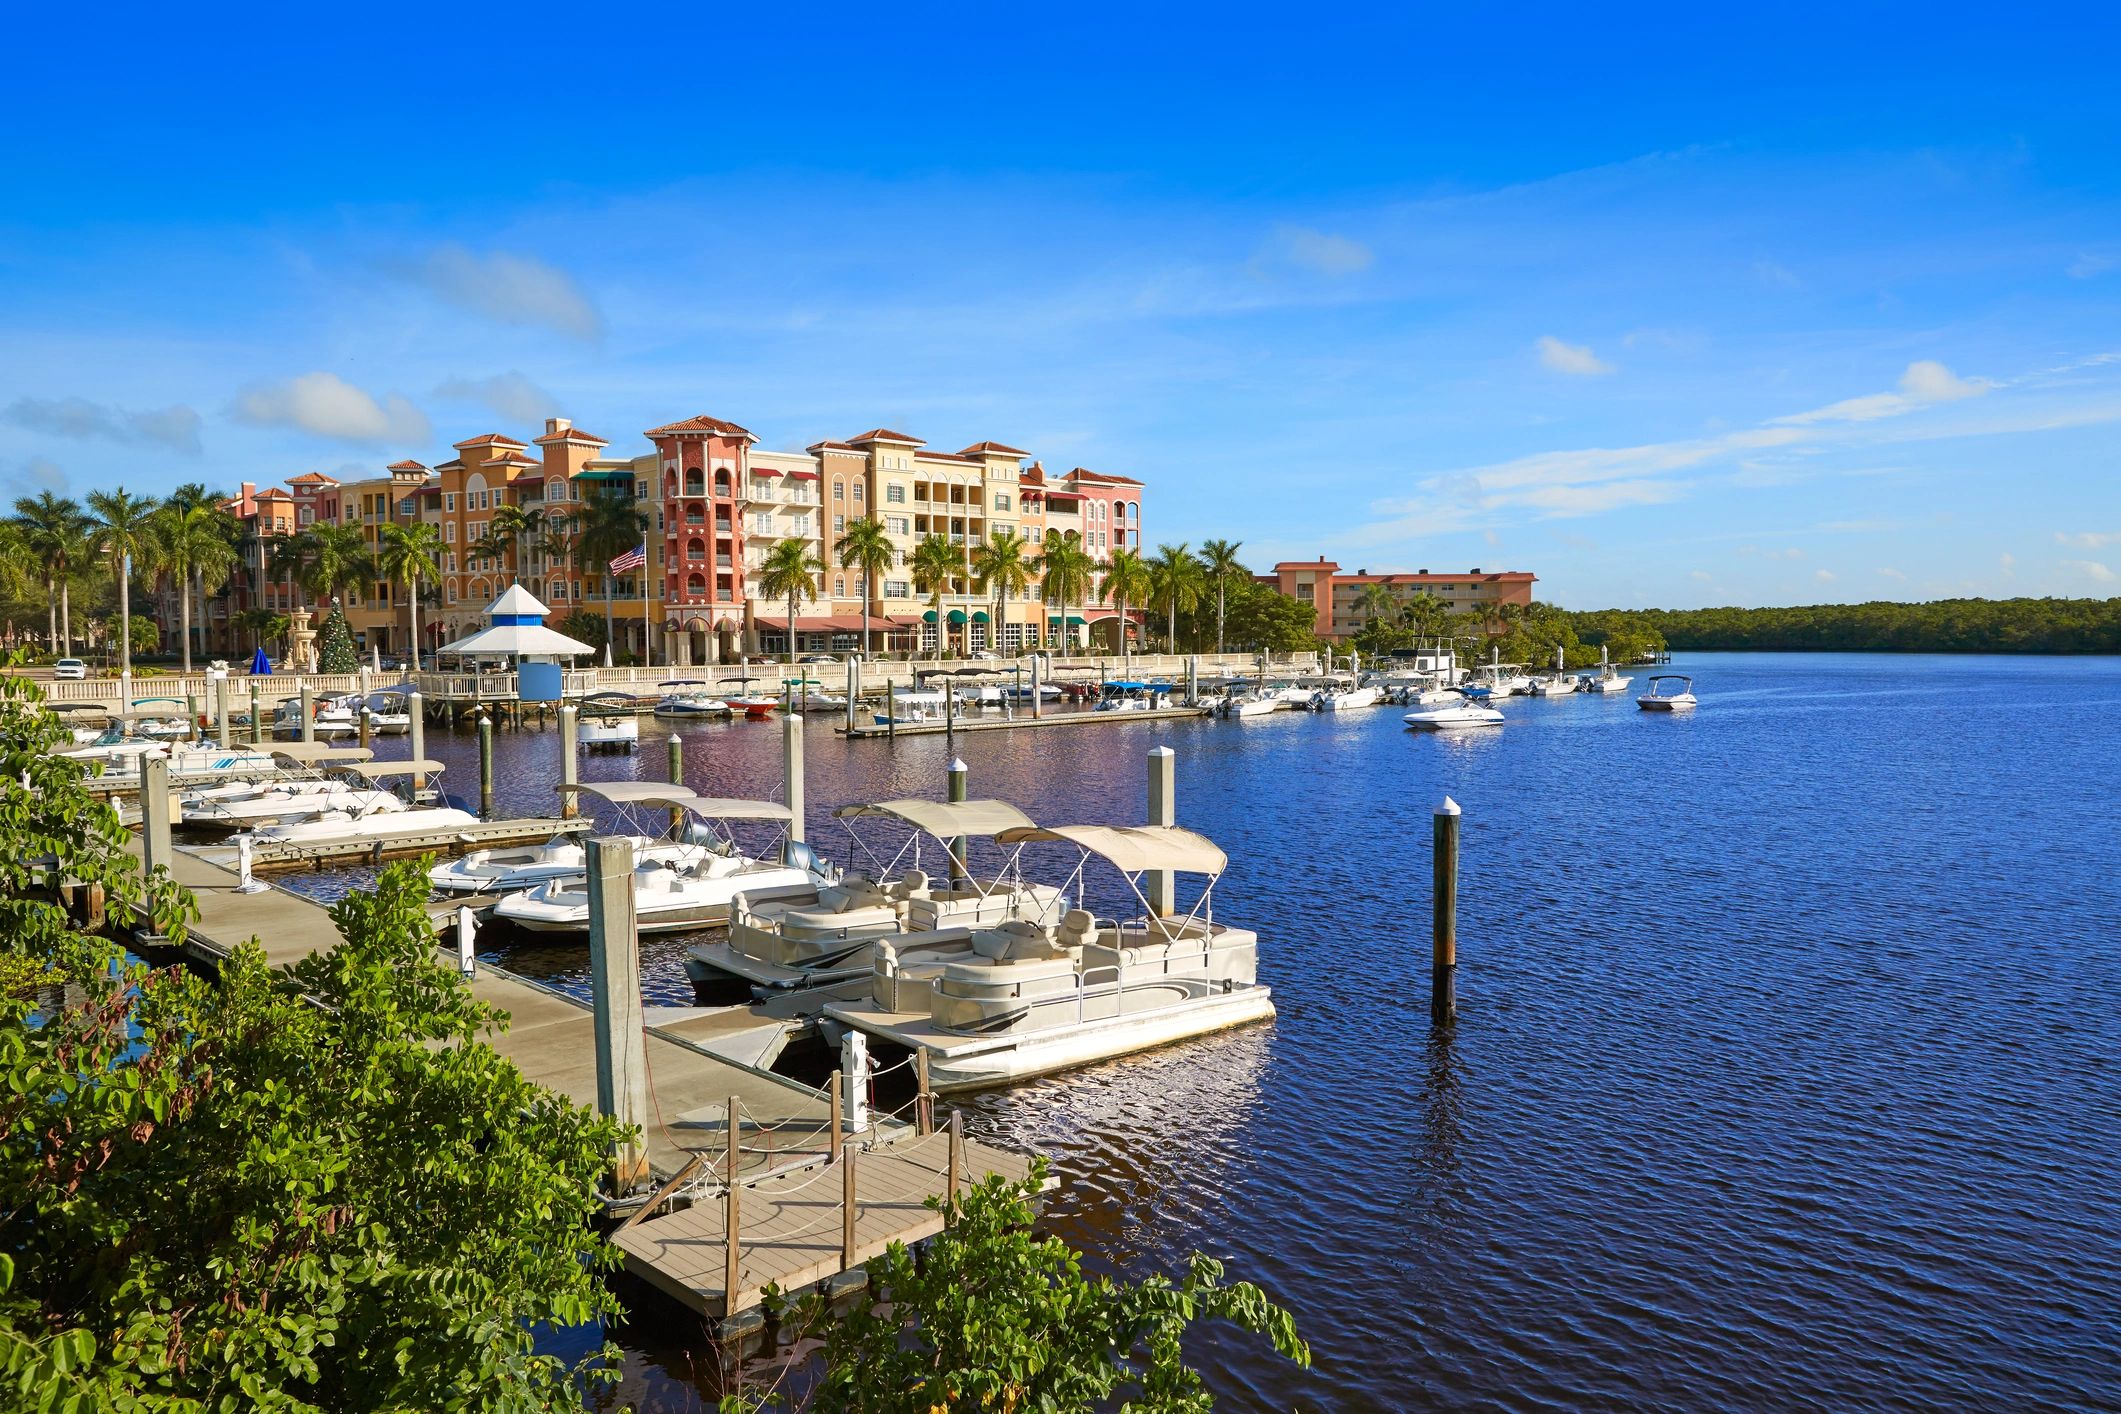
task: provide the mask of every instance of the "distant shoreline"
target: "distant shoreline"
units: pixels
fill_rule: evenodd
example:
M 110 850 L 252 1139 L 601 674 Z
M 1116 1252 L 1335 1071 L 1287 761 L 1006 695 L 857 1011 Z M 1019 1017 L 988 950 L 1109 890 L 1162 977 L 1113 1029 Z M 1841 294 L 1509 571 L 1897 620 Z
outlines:
M 1912 603 L 1886 601 L 1765 608 L 1723 608 L 1574 611 L 1570 618 L 1585 641 L 1595 642 L 1602 633 L 1624 627 L 1656 629 L 1670 651 L 1855 652 L 2080 656 L 2121 655 L 2121 599 L 2018 598 L 2014 599 L 1951 599 Z

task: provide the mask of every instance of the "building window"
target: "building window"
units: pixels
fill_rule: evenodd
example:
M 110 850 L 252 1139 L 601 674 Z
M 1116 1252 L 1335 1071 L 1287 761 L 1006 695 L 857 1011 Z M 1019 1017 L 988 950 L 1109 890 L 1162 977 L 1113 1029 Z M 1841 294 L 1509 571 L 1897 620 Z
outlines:
M 835 514 L 833 518 L 833 526 L 835 534 L 841 534 L 845 532 L 846 526 L 846 519 L 844 514 Z
M 852 501 L 856 504 L 862 504 L 864 497 L 864 487 L 862 483 L 857 482 L 852 485 Z
M 453 513 L 456 508 L 456 494 L 445 492 L 442 496 L 444 513 Z
M 444 542 L 454 544 L 457 538 L 456 534 L 457 526 L 454 521 L 444 523 Z
M 844 597 L 846 593 L 846 582 L 844 577 L 836 576 L 833 582 L 833 592 L 836 597 Z
M 886 486 L 886 498 L 888 504 L 904 504 L 906 500 L 906 490 L 902 484 L 893 483 Z
M 832 484 L 832 497 L 834 501 L 843 501 L 845 497 L 845 484 L 836 478 Z
M 300 524 L 307 525 L 311 523 L 313 516 L 312 508 L 305 506 L 298 511 L 298 520 Z
M 899 535 L 906 535 L 910 533 L 909 520 L 904 516 L 886 516 L 885 521 L 887 530 L 892 534 Z
M 884 595 L 888 598 L 902 599 L 911 597 L 910 582 L 901 580 L 887 580 L 884 585 Z
M 1011 499 L 1009 494 L 1004 492 L 997 492 L 994 496 L 994 509 L 1000 511 L 1006 511 L 1011 509 Z
M 635 499 L 640 500 L 647 500 L 648 490 L 647 481 L 637 478 L 634 483 Z

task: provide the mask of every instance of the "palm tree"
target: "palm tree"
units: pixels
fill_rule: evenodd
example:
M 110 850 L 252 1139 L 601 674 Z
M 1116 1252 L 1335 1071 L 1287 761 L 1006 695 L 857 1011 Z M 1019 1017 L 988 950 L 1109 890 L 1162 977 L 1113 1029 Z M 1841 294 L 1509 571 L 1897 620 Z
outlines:
M 1214 586 L 1216 597 L 1216 652 L 1223 655 L 1227 588 L 1232 582 L 1248 578 L 1250 573 L 1237 557 L 1242 542 L 1217 539 L 1203 541 L 1200 559 L 1208 582 Z
M 405 586 L 410 617 L 410 668 L 414 673 L 420 670 L 419 585 L 422 578 L 439 579 L 441 575 L 440 557 L 444 551 L 444 543 L 437 527 L 425 520 L 406 523 L 386 523 L 381 527 L 377 566 L 381 575 Z
M 11 598 L 27 597 L 40 577 L 43 567 L 30 550 L 22 528 L 14 522 L 0 520 L 0 592 Z
M 1201 564 L 1190 552 L 1186 542 L 1175 545 L 1159 545 L 1157 556 L 1149 562 L 1153 594 L 1168 606 L 1167 630 L 1168 650 L 1174 654 L 1179 651 L 1178 636 L 1179 614 L 1196 608 L 1205 582 Z
M 202 498 L 186 505 L 171 501 L 152 514 L 148 522 L 148 556 L 150 567 L 167 573 L 177 586 L 183 671 L 192 671 L 192 595 L 197 588 L 202 652 L 205 647 L 205 595 L 225 582 L 238 561 L 228 533 L 227 516 L 216 504 Z
M 121 678 L 130 679 L 131 653 L 130 579 L 133 560 L 152 556 L 153 544 L 149 527 L 155 508 L 152 502 L 119 489 L 91 492 L 86 499 L 93 518 L 89 539 L 95 553 L 109 555 L 118 582 L 120 605 Z
M 1072 645 L 1073 637 L 1068 628 L 1068 606 L 1086 601 L 1090 595 L 1096 566 L 1090 555 L 1083 549 L 1079 532 L 1069 531 L 1047 541 L 1037 563 L 1044 599 L 1050 605 L 1056 605 L 1063 639 Z
M 796 619 L 799 600 L 816 598 L 816 575 L 827 569 L 824 561 L 810 552 L 808 540 L 796 537 L 786 537 L 775 542 L 762 562 L 760 570 L 760 591 L 767 598 L 786 598 L 788 604 L 787 661 L 792 666 L 796 656 Z
M 951 584 L 963 571 L 964 567 L 959 551 L 943 533 L 931 532 L 918 542 L 909 561 L 915 588 L 930 597 L 930 613 L 936 625 L 938 658 L 946 650 L 946 626 L 943 619 L 943 599 Z
M 1420 639 L 1439 637 L 1448 630 L 1452 615 L 1448 606 L 1434 594 L 1424 591 L 1407 602 L 1401 610 L 1401 623 Z
M 869 621 L 875 578 L 891 566 L 894 548 L 881 524 L 873 519 L 864 517 L 853 520 L 835 543 L 834 548 L 840 567 L 859 570 L 862 580 L 863 647 L 865 653 L 873 652 Z
M 999 644 L 1011 594 L 1028 594 L 1031 578 L 1031 567 L 1026 558 L 1028 543 L 1013 529 L 997 533 L 972 552 L 972 569 L 980 584 L 996 595 L 995 642 Z
M 583 565 L 599 564 L 604 593 L 607 653 L 614 637 L 612 596 L 615 578 L 609 569 L 610 561 L 644 545 L 648 519 L 646 509 L 623 489 L 608 486 L 585 497 L 581 505 L 575 549 L 579 552 Z M 648 628 L 644 621 L 644 646 Z
M 377 572 L 373 554 L 358 527 L 319 522 L 281 543 L 273 556 L 273 569 L 284 570 L 320 604 L 328 604 L 344 590 L 365 590 L 376 582 Z
M 49 645 L 55 652 L 71 653 L 73 644 L 70 614 L 70 578 L 88 558 L 87 523 L 78 502 L 46 492 L 17 499 L 13 505 L 28 549 L 43 564 L 48 603 Z
M 1113 552 L 1105 567 L 1100 596 L 1104 601 L 1116 605 L 1119 621 L 1118 631 L 1124 660 L 1131 668 L 1131 645 L 1128 634 L 1127 612 L 1130 605 L 1144 602 L 1153 589 L 1151 570 L 1138 551 L 1123 548 Z
M 234 616 L 234 624 L 250 633 L 254 652 L 268 642 L 277 640 L 287 632 L 291 622 L 288 616 L 261 606 L 242 610 Z

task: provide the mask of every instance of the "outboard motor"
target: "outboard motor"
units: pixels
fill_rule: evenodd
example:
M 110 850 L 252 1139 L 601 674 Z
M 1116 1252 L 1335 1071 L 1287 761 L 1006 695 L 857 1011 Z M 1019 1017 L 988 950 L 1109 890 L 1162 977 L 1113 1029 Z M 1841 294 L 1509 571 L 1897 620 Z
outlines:
M 799 868 L 820 876 L 826 872 L 823 858 L 805 841 L 788 839 L 783 842 L 782 862 L 785 867 Z

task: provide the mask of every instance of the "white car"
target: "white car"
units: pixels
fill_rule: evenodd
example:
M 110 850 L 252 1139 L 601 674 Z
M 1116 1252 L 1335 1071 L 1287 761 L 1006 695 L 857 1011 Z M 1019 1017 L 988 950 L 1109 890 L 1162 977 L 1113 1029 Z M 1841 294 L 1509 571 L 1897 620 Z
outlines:
M 54 665 L 54 678 L 60 680 L 85 680 L 88 672 L 87 663 L 77 658 L 68 657 L 58 659 Z

